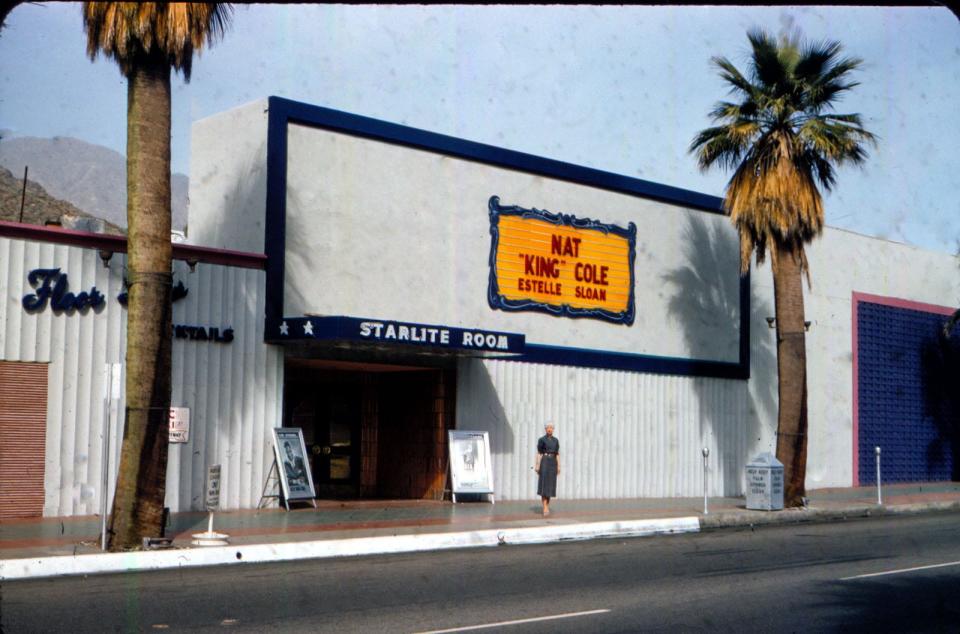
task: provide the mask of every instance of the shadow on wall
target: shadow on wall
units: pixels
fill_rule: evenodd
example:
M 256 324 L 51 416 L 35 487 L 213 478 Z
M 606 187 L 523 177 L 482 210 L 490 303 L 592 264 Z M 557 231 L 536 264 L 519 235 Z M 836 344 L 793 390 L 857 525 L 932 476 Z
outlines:
M 692 358 L 716 358 L 716 346 L 711 340 L 717 331 L 717 324 L 729 324 L 731 331 L 738 331 L 740 320 L 739 244 L 735 232 L 718 222 L 709 223 L 706 219 L 690 216 L 686 227 L 682 261 L 686 264 L 666 274 L 663 280 L 677 289 L 669 303 L 669 312 L 683 330 L 684 340 Z M 776 358 L 772 338 L 766 336 L 766 327 L 758 333 L 757 323 L 764 324 L 765 315 L 773 314 L 768 302 L 757 297 L 751 285 L 750 309 L 751 335 L 751 377 L 756 390 L 749 410 L 741 413 L 747 420 L 734 420 L 740 414 L 732 401 L 718 398 L 715 381 L 734 381 L 749 401 L 750 384 L 745 380 L 694 378 L 694 388 L 698 396 L 702 439 L 714 436 L 717 455 L 710 463 L 716 465 L 722 482 L 722 494 L 726 496 L 740 495 L 743 467 L 752 456 L 746 455 L 762 437 L 760 421 L 776 417 Z M 737 355 L 739 349 L 736 345 L 732 355 Z
M 331 211 L 327 209 L 316 210 L 311 215 L 305 212 L 301 196 L 297 189 L 288 187 L 287 192 L 286 211 L 287 217 L 285 233 L 285 252 L 287 276 L 293 271 L 318 271 L 322 270 L 315 258 L 334 254 L 317 253 L 317 245 L 309 243 L 309 232 L 295 230 L 293 226 L 294 219 L 313 218 L 316 223 L 326 223 L 326 215 Z M 299 285 L 292 284 L 289 277 L 284 281 L 285 311 L 285 316 L 290 304 L 298 306 L 305 306 L 309 305 Z
M 950 476 L 953 481 L 960 480 L 960 392 L 957 388 L 957 382 L 960 375 L 960 310 L 940 327 L 936 335 L 925 340 L 921 352 L 921 382 L 925 414 L 932 419 L 936 428 L 937 436 L 927 447 L 927 465 L 941 465 L 950 459 L 951 471 Z
M 485 364 L 478 360 L 463 360 L 458 365 L 457 405 L 458 419 L 456 423 L 457 429 L 489 432 L 492 456 L 512 455 L 515 445 L 514 440 L 515 432 L 509 421 L 491 376 Z
M 270 385 L 271 366 L 262 367 L 271 354 L 265 345 L 259 358 L 242 353 L 253 339 L 262 347 L 262 337 L 258 340 L 255 333 L 263 318 L 262 294 L 256 284 L 246 284 L 244 280 L 254 278 L 244 269 L 201 263 L 191 272 L 184 262 L 179 270 L 191 296 L 196 299 L 174 322 L 234 329 L 234 339 L 228 344 L 190 345 L 183 350 L 178 372 L 181 378 L 180 392 L 173 395 L 174 401 L 190 408 L 190 441 L 179 448 L 179 511 L 204 510 L 206 472 L 211 465 L 223 464 L 221 508 L 235 508 L 253 501 L 263 488 L 265 473 L 273 461 L 271 428 L 280 421 L 261 425 L 255 422 L 249 436 L 242 432 L 245 417 L 243 400 L 255 397 L 237 391 L 255 384 L 257 373 L 262 373 L 263 389 Z M 262 218 L 266 183 L 264 164 L 252 157 L 265 156 L 266 148 L 264 142 L 236 172 L 237 176 L 220 205 L 225 214 L 217 222 L 224 227 L 235 227 L 246 217 Z M 212 222 L 205 227 L 206 232 L 214 231 Z M 217 244 L 235 250 L 233 243 Z M 273 401 L 269 396 L 261 396 L 266 404 Z M 234 365 L 243 360 L 240 371 Z M 190 220 L 188 216 L 187 232 L 189 237 Z

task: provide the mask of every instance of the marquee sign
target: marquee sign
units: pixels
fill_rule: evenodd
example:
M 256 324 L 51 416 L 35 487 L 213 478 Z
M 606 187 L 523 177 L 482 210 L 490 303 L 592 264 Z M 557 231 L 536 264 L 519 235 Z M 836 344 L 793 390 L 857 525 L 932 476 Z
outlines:
M 311 316 L 298 318 L 288 317 L 273 328 L 269 328 L 268 341 L 279 342 L 300 339 L 365 342 L 376 344 L 397 344 L 482 352 L 518 353 L 523 351 L 526 337 L 522 334 L 448 326 L 342 316 Z
M 634 270 L 636 227 L 631 221 L 626 229 L 585 218 L 514 206 L 501 206 L 497 195 L 489 198 L 490 231 L 492 236 L 488 300 L 491 308 L 511 311 L 532 310 L 570 317 L 591 317 L 629 325 L 634 322 Z

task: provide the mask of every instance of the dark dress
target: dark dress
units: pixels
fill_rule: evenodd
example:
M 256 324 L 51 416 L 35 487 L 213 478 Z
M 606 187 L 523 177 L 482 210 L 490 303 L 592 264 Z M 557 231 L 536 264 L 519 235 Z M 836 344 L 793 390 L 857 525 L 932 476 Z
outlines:
M 559 440 L 555 437 L 545 435 L 538 440 L 537 445 L 537 453 L 542 455 L 540 463 L 540 469 L 537 492 L 539 496 L 544 497 L 551 498 L 556 496 L 556 487 L 558 467 L 557 458 L 559 451 Z

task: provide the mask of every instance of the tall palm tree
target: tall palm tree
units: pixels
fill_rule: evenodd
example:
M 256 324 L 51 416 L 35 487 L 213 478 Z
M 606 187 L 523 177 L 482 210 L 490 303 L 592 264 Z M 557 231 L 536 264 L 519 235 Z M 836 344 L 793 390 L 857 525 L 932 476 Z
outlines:
M 143 537 L 159 535 L 162 529 L 168 438 L 166 433 L 171 395 L 171 281 L 170 130 L 171 111 L 170 90 L 172 68 L 182 72 L 189 81 L 193 51 L 224 34 L 231 8 L 221 3 L 172 3 L 84 2 L 83 17 L 91 60 L 101 53 L 115 60 L 128 82 L 127 129 L 128 313 L 126 362 L 126 404 L 124 437 L 110 528 L 110 550 L 121 550 L 139 546 Z
M 5 1 L 0 3 L 0 33 L 6 25 L 5 21 L 8 15 L 20 2 L 18 1 Z
M 802 276 L 811 284 L 804 246 L 823 231 L 824 219 L 823 203 L 818 185 L 829 192 L 835 182 L 835 165 L 863 163 L 866 158 L 865 145 L 875 143 L 875 137 L 863 127 L 859 114 L 833 114 L 833 104 L 858 83 L 848 78 L 863 60 L 840 56 L 841 45 L 834 41 L 803 43 L 797 35 L 782 37 L 779 41 L 761 30 L 752 30 L 747 34 L 752 50 L 748 77 L 722 56 L 711 60 L 737 100 L 717 102 L 710 114 L 715 126 L 702 130 L 688 148 L 696 155 L 701 171 L 716 165 L 734 171 L 726 189 L 723 205 L 740 235 L 742 274 L 749 270 L 751 254 L 755 252 L 758 264 L 763 262 L 769 249 L 774 283 L 779 387 L 777 457 L 785 466 L 785 506 L 799 506 L 804 495 L 807 439 L 807 392 L 804 315 Z

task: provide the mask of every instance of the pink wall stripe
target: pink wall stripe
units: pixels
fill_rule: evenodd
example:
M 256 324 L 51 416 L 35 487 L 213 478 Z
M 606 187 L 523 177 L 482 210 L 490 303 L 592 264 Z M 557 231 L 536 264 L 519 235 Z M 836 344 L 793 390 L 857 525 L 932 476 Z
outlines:
M 0 237 L 6 237 L 44 242 L 49 242 L 122 253 L 127 253 L 127 240 L 125 236 L 89 233 L 56 227 L 51 227 L 4 221 L 0 221 Z M 266 269 L 267 256 L 263 254 L 226 250 L 179 243 L 173 245 L 173 259 L 187 261 L 196 259 L 197 262 L 263 270 Z

